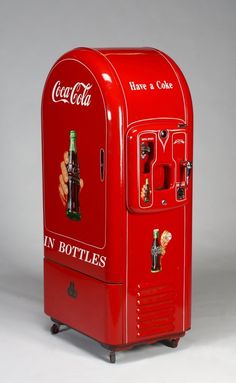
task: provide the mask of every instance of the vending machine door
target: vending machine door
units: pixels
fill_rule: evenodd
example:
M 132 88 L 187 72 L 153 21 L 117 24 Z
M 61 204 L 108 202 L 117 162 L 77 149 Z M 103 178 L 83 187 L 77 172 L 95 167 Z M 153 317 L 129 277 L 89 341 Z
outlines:
M 107 124 L 103 96 L 100 88 L 94 75 L 79 61 L 74 58 L 60 59 L 50 72 L 44 90 L 42 108 L 43 173 L 44 179 L 44 221 L 45 243 L 45 257 L 99 278 L 103 275 L 104 264 L 99 261 L 104 258 L 104 250 L 106 243 L 106 168 L 106 136 Z M 75 185 L 74 192 L 70 197 L 70 177 Z M 71 156 L 72 151 L 76 157 L 76 167 L 75 160 Z M 73 165 L 77 169 L 73 176 Z
M 163 337 L 167 334 L 183 334 L 189 324 L 189 293 L 186 288 L 187 281 L 190 277 L 186 269 L 186 264 L 189 263 L 190 245 L 187 241 L 191 235 L 191 221 L 187 228 L 187 221 L 190 216 L 191 184 L 190 180 L 191 174 L 191 137 L 188 141 L 188 127 L 180 125 L 178 121 L 162 121 L 132 126 L 127 133 L 127 184 L 128 246 L 128 265 L 127 282 L 129 294 L 128 321 L 128 333 L 129 341 L 140 341 L 145 338 Z

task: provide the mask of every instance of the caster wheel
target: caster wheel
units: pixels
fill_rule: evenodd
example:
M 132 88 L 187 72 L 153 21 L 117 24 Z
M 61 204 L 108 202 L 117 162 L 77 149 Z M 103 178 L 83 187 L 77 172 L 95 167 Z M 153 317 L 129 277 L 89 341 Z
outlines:
M 114 351 L 111 351 L 109 355 L 110 361 L 110 363 L 116 363 L 116 355 Z
M 59 332 L 60 328 L 58 324 L 54 323 L 51 327 L 50 330 L 52 335 L 53 334 L 57 334 Z
M 169 339 L 163 340 L 163 342 L 162 343 L 168 347 L 172 348 L 176 348 L 177 347 L 179 342 L 179 338 L 172 338 L 174 339 Z

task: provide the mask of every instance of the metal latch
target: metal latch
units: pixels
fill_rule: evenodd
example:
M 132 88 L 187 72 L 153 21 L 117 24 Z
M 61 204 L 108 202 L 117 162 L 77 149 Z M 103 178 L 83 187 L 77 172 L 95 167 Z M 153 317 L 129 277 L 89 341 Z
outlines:
M 192 169 L 192 162 L 190 161 L 183 161 L 182 160 L 181 165 L 186 168 L 186 183 L 188 186 L 190 174 Z

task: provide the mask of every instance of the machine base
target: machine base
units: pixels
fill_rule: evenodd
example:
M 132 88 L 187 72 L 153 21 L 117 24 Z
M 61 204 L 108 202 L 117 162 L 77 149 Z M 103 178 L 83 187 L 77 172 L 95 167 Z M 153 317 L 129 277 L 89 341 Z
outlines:
M 175 334 L 170 337 L 165 338 L 161 337 L 162 338 L 156 338 L 136 343 L 121 345 L 109 345 L 98 342 L 101 344 L 102 348 L 103 347 L 109 351 L 108 355 L 110 363 L 116 363 L 116 352 L 131 349 L 134 347 L 144 344 L 155 344 L 160 342 L 168 347 L 172 348 L 176 348 L 178 345 L 180 338 L 184 336 L 186 332 L 182 332 L 182 333 Z M 60 327 L 62 326 L 66 326 L 67 328 L 71 328 L 71 327 L 51 317 L 51 319 L 54 323 L 52 325 L 50 329 L 51 334 L 55 335 L 59 333 L 60 331 Z M 74 330 L 79 332 L 78 330 L 72 329 Z

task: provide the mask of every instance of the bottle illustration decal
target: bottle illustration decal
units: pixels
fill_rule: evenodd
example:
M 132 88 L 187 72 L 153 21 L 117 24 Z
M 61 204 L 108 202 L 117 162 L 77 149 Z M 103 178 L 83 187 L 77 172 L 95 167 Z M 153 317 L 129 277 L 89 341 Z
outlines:
M 152 260 L 151 271 L 154 272 L 160 271 L 160 247 L 158 241 L 159 233 L 159 229 L 154 229 L 153 232 L 153 241 L 151 249 Z
M 151 191 L 149 183 L 149 179 L 147 178 L 146 178 L 144 188 L 144 202 L 146 203 L 150 202 L 150 195 Z
M 77 136 L 75 131 L 71 129 L 70 134 L 69 159 L 67 166 L 68 176 L 68 189 L 67 208 L 67 212 L 66 210 L 67 217 L 73 220 L 80 221 L 81 217 L 80 210 L 79 198 L 80 184 L 80 172 L 78 159 L 77 155 L 76 140 Z
M 172 235 L 169 231 L 165 230 L 163 232 L 160 238 L 160 243 L 159 240 L 159 229 L 154 229 L 153 232 L 153 240 L 151 250 L 152 263 L 151 264 L 151 272 L 154 272 L 153 273 L 162 271 L 162 267 L 161 260 L 164 255 L 165 255 L 167 246 L 171 239 L 172 239 Z

